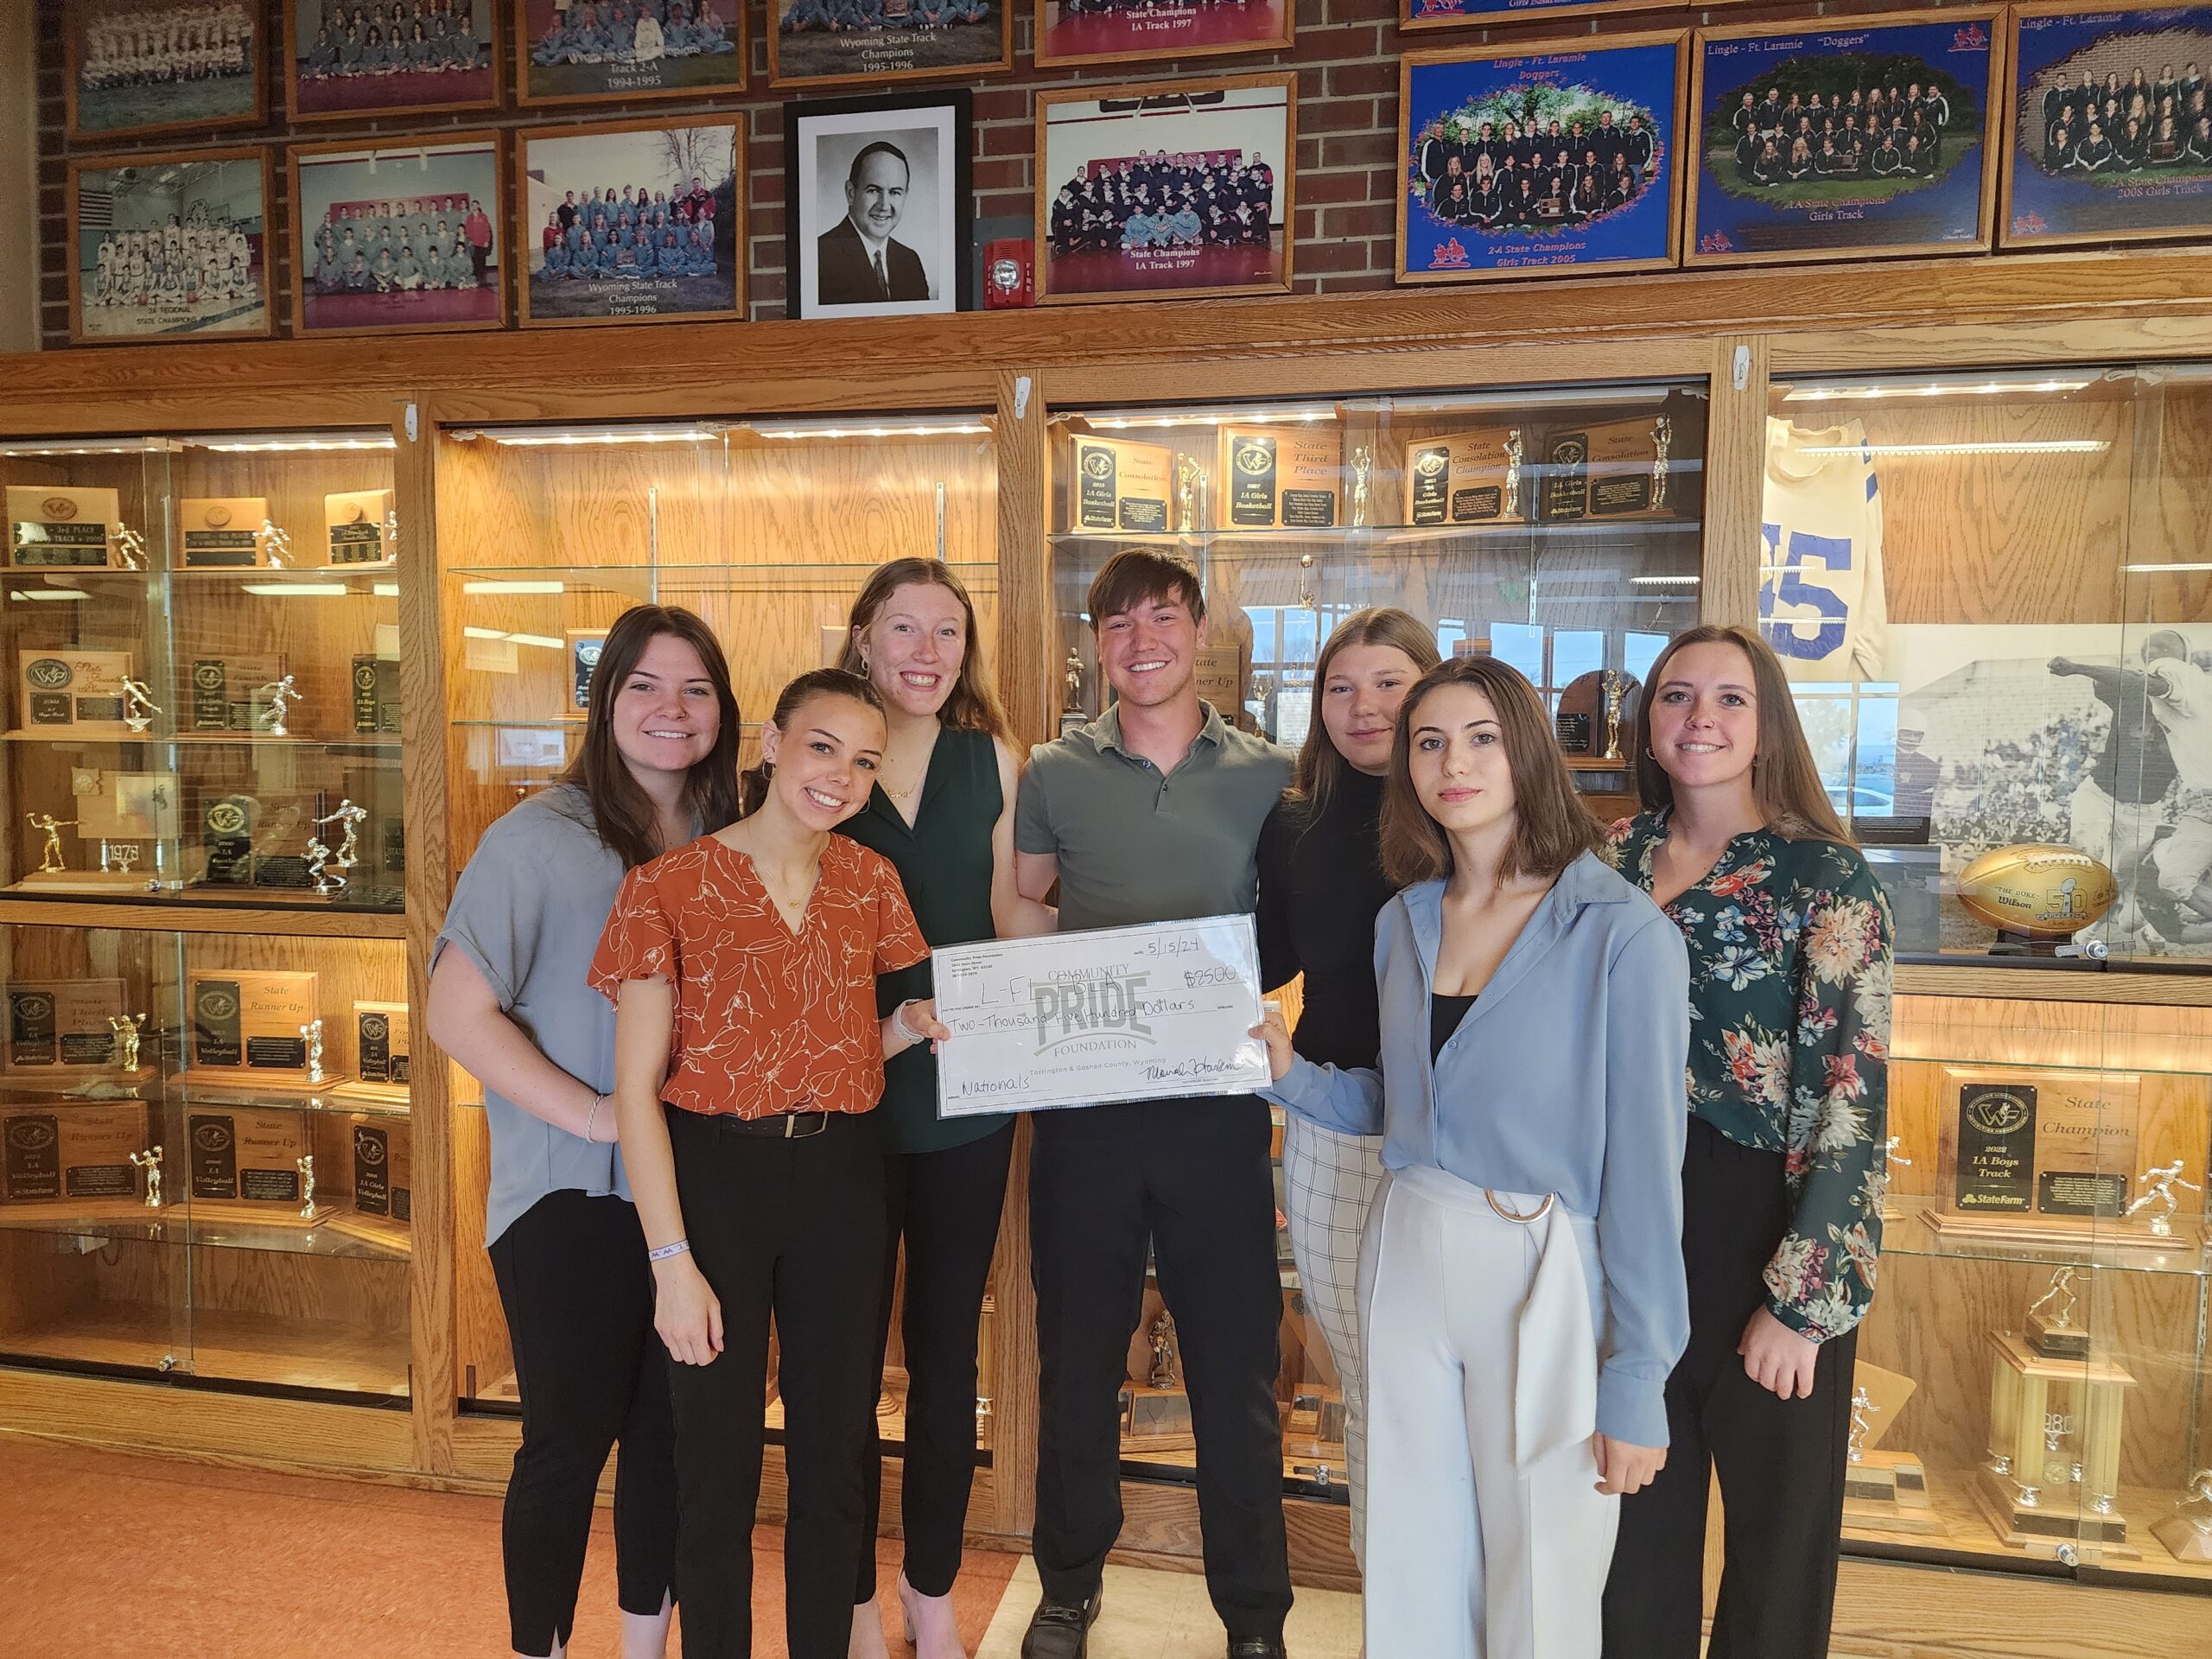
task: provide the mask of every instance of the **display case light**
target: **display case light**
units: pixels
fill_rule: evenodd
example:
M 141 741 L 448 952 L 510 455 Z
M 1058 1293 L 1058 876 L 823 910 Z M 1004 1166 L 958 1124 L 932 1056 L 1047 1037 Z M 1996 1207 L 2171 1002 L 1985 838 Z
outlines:
M 351 591 L 344 582 L 283 582 L 280 583 L 242 583 L 240 592 L 257 596 L 306 596 L 322 597 L 344 596 Z
M 395 582 L 378 582 L 372 584 L 372 595 L 378 598 L 394 599 L 398 597 L 400 591 L 399 584 Z
M 1940 380 L 1867 385 L 1793 387 L 1783 394 L 1784 404 L 1854 401 L 1885 401 L 1910 397 L 1928 397 L 2024 395 L 2058 395 L 2079 391 L 2095 383 L 2095 377 L 2031 378 L 2016 376 L 1988 378 L 1973 381 Z
M 481 428 L 458 432 L 454 435 L 466 439 L 480 438 L 505 447 L 528 448 L 704 443 L 713 442 L 723 435 L 721 428 L 696 425 L 674 428 L 621 427 L 514 428 Z
M 32 458 L 86 457 L 118 454 L 165 453 L 179 447 L 170 440 L 155 437 L 130 437 L 124 438 L 92 439 L 0 447 L 0 458 Z
M 466 581 L 462 583 L 462 593 L 470 595 L 557 595 L 565 593 L 565 582 L 558 579 L 483 579 Z
M 397 444 L 389 431 L 343 435 L 292 434 L 245 435 L 188 441 L 189 446 L 222 454 L 327 453 L 392 451 Z
M 2212 562 L 2201 562 L 2137 563 L 2124 563 L 2121 568 L 2123 572 L 2133 574 L 2212 573 Z
M 2110 448 L 2110 441 L 2099 439 L 1988 441 L 1948 442 L 1850 444 L 1809 446 L 1796 452 L 1808 457 L 1840 457 L 1865 455 L 1878 457 L 1911 457 L 2103 454 Z
M 1633 576 L 1630 579 L 1632 585 L 1662 587 L 1681 587 L 1701 585 L 1701 576 L 1694 575 L 1648 575 Z
M 1258 426 L 1272 424 L 1315 424 L 1333 421 L 1336 413 L 1332 407 L 1282 410 L 1184 411 L 1174 415 L 1140 415 L 1089 418 L 1088 425 L 1101 430 L 1159 429 L 1232 423 L 1240 426 Z
M 752 429 L 753 435 L 764 440 L 787 441 L 902 438 L 946 435 L 986 435 L 991 429 L 981 422 L 964 423 L 874 424 L 862 428 L 836 426 L 797 426 Z
M 11 596 L 19 601 L 80 601 L 93 597 L 90 593 L 80 589 L 56 588 L 16 590 Z
M 559 638 L 525 632 L 512 632 L 505 637 L 513 644 L 558 651 L 566 649 L 568 642 Z
M 463 638 L 490 641 L 504 641 L 508 636 L 505 631 L 466 625 L 462 629 Z

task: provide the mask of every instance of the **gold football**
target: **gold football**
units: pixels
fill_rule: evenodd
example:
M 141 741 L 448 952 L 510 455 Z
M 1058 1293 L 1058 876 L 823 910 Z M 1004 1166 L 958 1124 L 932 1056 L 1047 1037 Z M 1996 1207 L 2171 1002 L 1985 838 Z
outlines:
M 1959 875 L 1955 893 L 1961 907 L 1979 920 L 2005 931 L 2056 938 L 2071 935 L 2099 920 L 2113 905 L 2117 891 L 2113 874 L 2104 864 L 2078 849 L 2050 844 L 2022 844 L 1991 849 L 1971 861 Z

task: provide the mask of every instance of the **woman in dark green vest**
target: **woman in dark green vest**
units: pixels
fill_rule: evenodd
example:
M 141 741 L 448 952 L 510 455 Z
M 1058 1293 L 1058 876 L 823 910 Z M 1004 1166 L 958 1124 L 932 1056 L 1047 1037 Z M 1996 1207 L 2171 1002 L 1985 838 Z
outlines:
M 1007 1117 L 938 1119 L 935 1058 L 923 1044 L 890 1062 L 878 1119 L 885 1141 L 892 1259 L 886 1267 L 877 1352 L 879 1384 L 893 1311 L 895 1252 L 906 1248 L 902 1331 L 907 1379 L 902 1497 L 906 1561 L 899 1596 L 920 1659 L 965 1659 L 950 1606 L 976 1452 L 978 1334 L 1009 1166 L 1014 1126 Z M 888 737 L 883 764 L 868 805 L 838 829 L 894 864 L 925 938 L 932 948 L 1028 931 L 1013 878 L 1012 824 L 1016 773 L 1003 715 L 984 673 L 973 604 L 957 576 L 940 560 L 901 557 L 876 569 L 855 601 L 840 666 L 868 677 L 885 702 Z M 874 1546 L 880 1500 L 880 1458 L 868 1460 L 866 1543 L 856 1567 L 854 1659 L 886 1654 L 877 1611 Z M 930 963 L 877 981 L 886 1012 L 907 998 L 931 995 Z

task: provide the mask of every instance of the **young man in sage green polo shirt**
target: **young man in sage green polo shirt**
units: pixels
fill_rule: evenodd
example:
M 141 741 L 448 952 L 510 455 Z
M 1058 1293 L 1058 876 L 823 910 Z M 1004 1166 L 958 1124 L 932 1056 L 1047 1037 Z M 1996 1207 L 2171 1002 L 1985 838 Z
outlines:
M 1279 1659 L 1291 1593 L 1281 1497 L 1282 1465 L 1275 1396 L 1281 1306 L 1268 1108 L 1255 1096 L 1148 1100 L 1043 1113 L 1034 1120 L 1029 1209 L 1042 1381 L 1034 1554 L 1045 1594 L 1021 1649 L 1025 1659 L 1084 1659 L 1106 1557 L 1120 1532 L 1118 1395 L 1142 1303 L 1147 1244 L 1175 1326 L 1197 1445 L 1198 1494 L 1209 1592 L 1228 1632 L 1230 1659 Z M 1253 911 L 1259 830 L 1289 779 L 1289 753 L 1234 728 L 1198 696 L 1194 668 L 1205 636 L 1204 601 L 1196 573 L 1166 554 L 1130 549 L 1110 559 L 1090 586 L 1088 603 L 1100 663 L 1116 702 L 1099 720 L 1033 750 L 1017 798 L 1016 880 L 1023 897 L 1042 902 L 1058 882 L 1061 931 Z

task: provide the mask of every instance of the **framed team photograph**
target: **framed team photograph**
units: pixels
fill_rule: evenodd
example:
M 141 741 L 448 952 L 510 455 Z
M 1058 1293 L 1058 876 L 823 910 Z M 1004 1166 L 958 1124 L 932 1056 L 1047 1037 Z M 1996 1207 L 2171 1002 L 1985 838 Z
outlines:
M 1010 71 L 1014 63 L 1013 14 L 1009 0 L 765 0 L 769 23 L 767 49 L 772 86 L 828 86 L 924 78 L 957 78 Z
M 266 213 L 270 183 L 268 152 L 258 148 L 132 156 L 128 162 L 79 160 L 70 164 L 67 200 L 71 340 L 79 343 L 182 338 L 240 339 L 268 336 L 273 332 Z
M 493 0 L 283 0 L 286 111 L 293 120 L 346 119 L 486 108 L 499 104 Z
M 1586 17 L 1668 7 L 1671 0 L 1399 0 L 1402 30 L 1486 27 L 1497 24 L 1514 24 L 1540 19 Z
M 1281 72 L 1200 80 L 1039 93 L 1036 117 L 1038 264 L 1035 296 L 1039 303 L 1287 292 L 1292 283 L 1297 83 L 1295 73 Z
M 791 317 L 874 317 L 946 313 L 971 308 L 970 95 L 962 88 L 938 93 L 787 102 L 785 105 L 787 309 Z
M 745 225 L 741 162 L 746 149 L 743 117 L 734 112 L 702 118 L 608 124 L 523 132 L 518 137 L 516 240 L 519 315 L 524 326 L 671 320 L 733 320 L 743 317 Z
M 1398 273 L 1404 281 L 1433 283 L 1668 268 L 1677 264 L 1684 167 L 1678 153 L 1685 90 L 1688 30 L 1611 36 L 1586 46 L 1562 41 L 1407 54 L 1401 62 Z
M 747 86 L 744 6 L 736 0 L 512 0 L 518 100 L 525 105 L 642 99 L 666 96 L 697 96 L 740 92 Z
M 1155 62 L 1221 54 L 1288 49 L 1295 31 L 1295 0 L 1037 0 L 1033 22 L 1034 59 L 1039 67 L 1139 60 Z
M 262 6 L 255 0 L 68 0 L 63 17 L 67 129 L 72 141 L 93 142 L 185 131 L 196 132 L 260 123 L 264 105 L 266 52 Z
M 491 132 L 454 132 L 427 139 L 296 146 L 287 154 L 293 219 L 293 314 L 297 334 L 348 334 L 493 327 L 506 321 L 499 141 Z
M 1714 264 L 1984 251 L 1992 245 L 1996 186 L 2001 10 L 1988 7 L 1834 20 L 1834 27 L 1769 24 L 1699 30 L 1692 103 L 1698 154 L 1685 261 Z
M 2212 235 L 2212 7 L 2126 6 L 2088 10 L 2061 2 L 2013 8 L 2000 240 L 2009 247 Z

